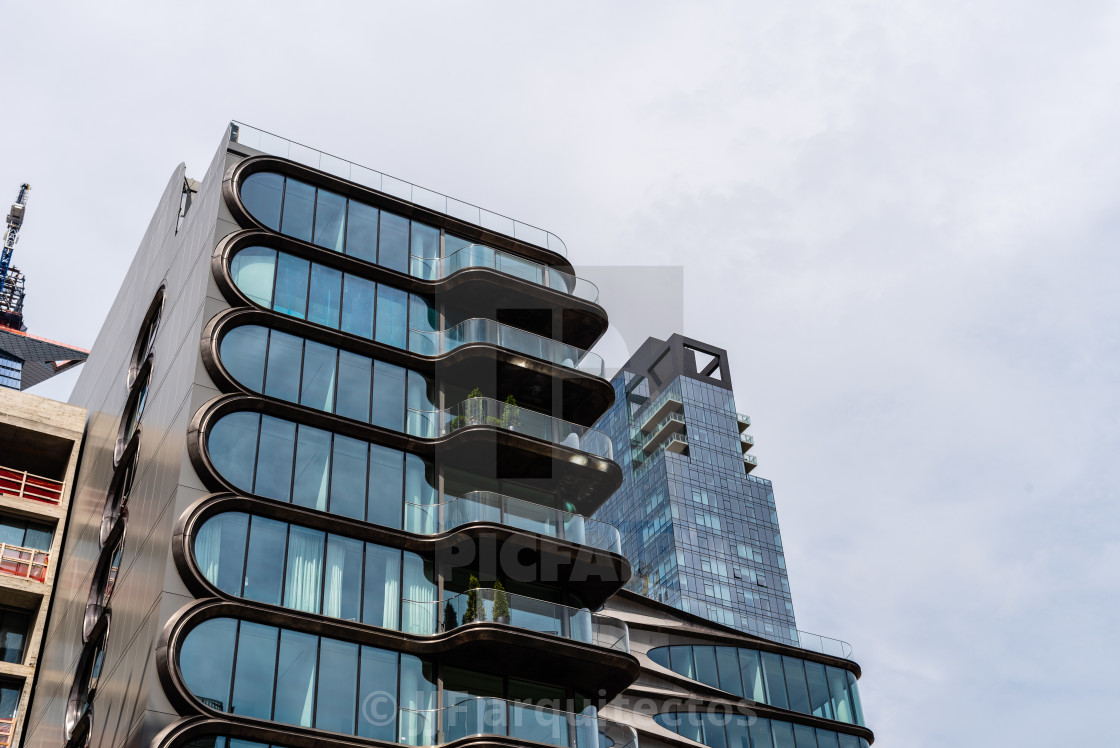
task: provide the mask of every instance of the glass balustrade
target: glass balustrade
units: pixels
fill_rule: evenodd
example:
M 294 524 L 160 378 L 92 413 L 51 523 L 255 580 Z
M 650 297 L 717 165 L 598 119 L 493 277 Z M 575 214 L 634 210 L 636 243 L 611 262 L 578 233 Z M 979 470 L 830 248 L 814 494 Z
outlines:
M 432 746 L 475 735 L 496 735 L 566 748 L 637 748 L 637 734 L 633 727 L 602 719 L 593 714 L 577 714 L 496 698 L 473 697 L 464 699 L 441 709 L 420 710 L 400 709 L 400 742 L 415 746 Z
M 452 630 L 471 623 L 491 621 L 527 630 L 556 636 L 621 652 L 629 652 L 628 626 L 620 619 L 591 613 L 589 609 L 579 609 L 489 588 L 479 588 L 467 592 L 448 595 L 441 601 L 420 601 L 404 600 L 405 619 L 413 621 L 428 621 L 431 629 L 423 632 L 412 631 L 431 635 Z
M 548 338 L 488 319 L 471 318 L 442 331 L 427 331 L 410 329 L 408 349 L 421 355 L 434 356 L 448 353 L 463 345 L 475 343 L 485 343 L 495 345 L 598 377 L 604 377 L 605 367 L 603 359 L 597 354 Z
M 461 270 L 469 268 L 488 268 L 594 303 L 598 300 L 598 289 L 594 284 L 586 280 L 510 253 L 479 244 L 470 244 L 445 257 L 435 258 L 414 255 L 410 255 L 410 275 L 426 280 L 442 280 Z
M 522 434 L 608 459 L 613 457 L 612 442 L 606 434 L 592 428 L 569 422 L 538 412 L 488 398 L 474 397 L 448 409 L 428 411 L 409 409 L 407 416 L 407 433 L 424 438 L 439 438 L 462 428 L 481 425 L 491 426 Z
M 356 164 L 250 126 L 234 121 L 230 128 L 230 140 L 269 154 L 292 160 L 421 206 L 453 217 L 488 230 L 494 231 L 566 256 L 567 250 L 563 242 L 550 232 L 518 221 Z
M 462 497 L 454 498 L 441 504 L 424 505 L 405 502 L 405 529 L 419 534 L 434 534 L 475 522 L 492 522 L 506 525 L 538 534 L 600 549 L 622 555 L 620 533 L 613 525 L 572 513 L 496 493 L 484 491 L 472 491 Z

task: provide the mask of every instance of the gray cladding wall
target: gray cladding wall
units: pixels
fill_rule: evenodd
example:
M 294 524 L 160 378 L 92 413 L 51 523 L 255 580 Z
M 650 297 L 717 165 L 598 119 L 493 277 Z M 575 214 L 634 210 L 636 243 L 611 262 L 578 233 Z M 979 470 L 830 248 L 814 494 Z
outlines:
M 210 258 L 214 245 L 235 228 L 221 198 L 222 179 L 229 160 L 224 139 L 183 222 L 175 232 L 186 168 L 181 164 L 172 176 L 70 399 L 90 411 L 86 442 L 75 490 L 54 605 L 25 738 L 27 748 L 62 745 L 66 705 L 82 645 L 82 623 L 95 565 L 100 554 L 99 529 L 113 469 L 114 449 L 128 395 L 127 376 L 135 341 L 151 302 L 161 285 L 166 283 L 166 299 L 155 343 L 151 385 L 141 425 L 138 470 L 129 502 L 124 551 L 117 583 L 110 604 L 111 616 L 106 654 L 95 698 L 91 747 L 146 745 L 153 734 L 177 717 L 165 697 L 155 672 L 154 651 L 161 626 L 190 598 L 173 565 L 170 548 L 173 525 L 184 508 L 206 493 L 187 459 L 185 445 L 189 421 L 198 406 L 218 393 L 201 365 L 199 354 L 201 328 L 212 315 L 226 307 L 210 277 Z

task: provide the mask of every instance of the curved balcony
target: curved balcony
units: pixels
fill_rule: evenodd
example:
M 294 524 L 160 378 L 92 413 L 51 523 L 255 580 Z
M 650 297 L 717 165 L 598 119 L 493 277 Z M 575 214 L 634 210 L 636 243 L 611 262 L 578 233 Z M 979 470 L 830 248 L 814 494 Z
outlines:
M 435 281 L 442 280 L 461 270 L 472 268 L 483 268 L 490 269 L 593 303 L 597 303 L 599 294 L 597 287 L 589 281 L 511 253 L 478 244 L 470 244 L 441 259 L 414 255 L 410 255 L 410 275 L 424 280 Z
M 472 697 L 438 709 L 423 710 L 399 709 L 401 743 L 408 745 L 424 747 L 447 743 L 475 735 L 495 735 L 565 748 L 637 748 L 637 733 L 633 727 L 603 719 L 595 715 L 570 713 L 497 698 Z
M 601 378 L 605 375 L 605 363 L 599 355 L 489 319 L 473 318 L 459 323 L 450 328 L 440 331 L 409 330 L 409 350 L 421 355 L 434 356 L 446 354 L 464 345 L 479 343 L 494 345 Z
M 428 411 L 408 409 L 406 430 L 409 435 L 430 439 L 446 436 L 458 430 L 474 426 L 491 426 L 554 443 L 560 446 L 585 452 L 598 457 L 613 461 L 613 444 L 604 432 L 510 404 L 482 397 L 473 397 L 447 409 Z
M 476 522 L 492 522 L 550 537 L 622 555 L 619 529 L 610 524 L 573 513 L 488 491 L 472 491 L 461 497 L 439 504 L 422 505 L 405 502 L 405 529 L 418 534 L 436 534 Z
M 567 249 L 563 242 L 552 233 L 393 177 L 235 121 L 230 123 L 230 140 L 272 155 L 282 157 L 372 189 L 487 230 L 497 232 L 566 257 Z
M 628 626 L 620 619 L 592 613 L 586 608 L 579 609 L 489 588 L 479 588 L 474 590 L 447 596 L 441 601 L 425 601 L 403 600 L 404 610 L 403 618 L 413 622 L 425 622 L 424 630 L 410 632 L 431 635 L 447 632 L 473 623 L 490 622 L 508 625 L 525 630 L 545 634 L 624 653 L 630 653 Z M 497 602 L 503 598 L 507 610 L 503 616 Z

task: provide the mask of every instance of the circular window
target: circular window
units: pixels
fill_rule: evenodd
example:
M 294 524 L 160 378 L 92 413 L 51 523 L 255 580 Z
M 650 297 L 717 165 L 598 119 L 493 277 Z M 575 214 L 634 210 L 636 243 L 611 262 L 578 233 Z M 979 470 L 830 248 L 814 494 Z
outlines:
M 120 569 L 125 539 L 125 527 L 127 520 L 127 510 L 124 510 L 113 529 L 100 555 L 89 591 L 83 625 L 83 633 L 86 640 L 92 640 L 101 620 L 108 615 L 108 606 L 115 588 Z
M 106 544 L 108 539 L 118 520 L 126 510 L 132 488 L 137 462 L 138 440 L 126 446 L 125 451 L 115 472 L 107 495 L 100 529 L 99 542 L 103 548 Z
M 162 316 L 163 307 L 166 295 L 166 287 L 162 285 L 157 292 L 146 313 L 133 349 L 127 380 L 127 386 L 131 388 L 135 382 L 144 362 L 151 353 Z
M 80 723 L 89 719 L 91 711 L 91 703 L 96 693 L 97 686 L 103 667 L 109 627 L 109 615 L 105 614 L 99 621 L 93 636 L 87 642 L 80 655 L 67 705 L 65 725 L 68 738 L 73 738 Z
M 139 428 L 147 402 L 151 377 L 152 361 L 153 356 L 149 355 L 140 372 L 137 382 L 130 393 L 120 425 L 114 453 L 114 464 L 119 464 L 128 445 Z

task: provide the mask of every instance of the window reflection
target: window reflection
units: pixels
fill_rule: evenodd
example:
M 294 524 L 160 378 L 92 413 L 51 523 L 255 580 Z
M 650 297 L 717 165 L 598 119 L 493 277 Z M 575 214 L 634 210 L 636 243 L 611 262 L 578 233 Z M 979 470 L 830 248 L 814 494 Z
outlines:
M 404 503 L 426 505 L 435 503 L 434 470 L 429 462 L 421 457 L 255 412 L 242 411 L 229 414 L 217 420 L 208 434 L 207 448 L 212 464 L 225 479 L 245 492 L 390 527 L 401 528 Z
M 739 714 L 684 712 L 658 714 L 654 718 L 658 724 L 684 737 L 714 748 L 868 748 L 869 744 L 865 739 L 829 730 Z
M 683 676 L 721 689 L 753 701 L 850 724 L 864 725 L 855 675 L 846 670 L 793 657 L 735 647 L 679 646 L 653 648 L 648 654 L 651 660 Z

